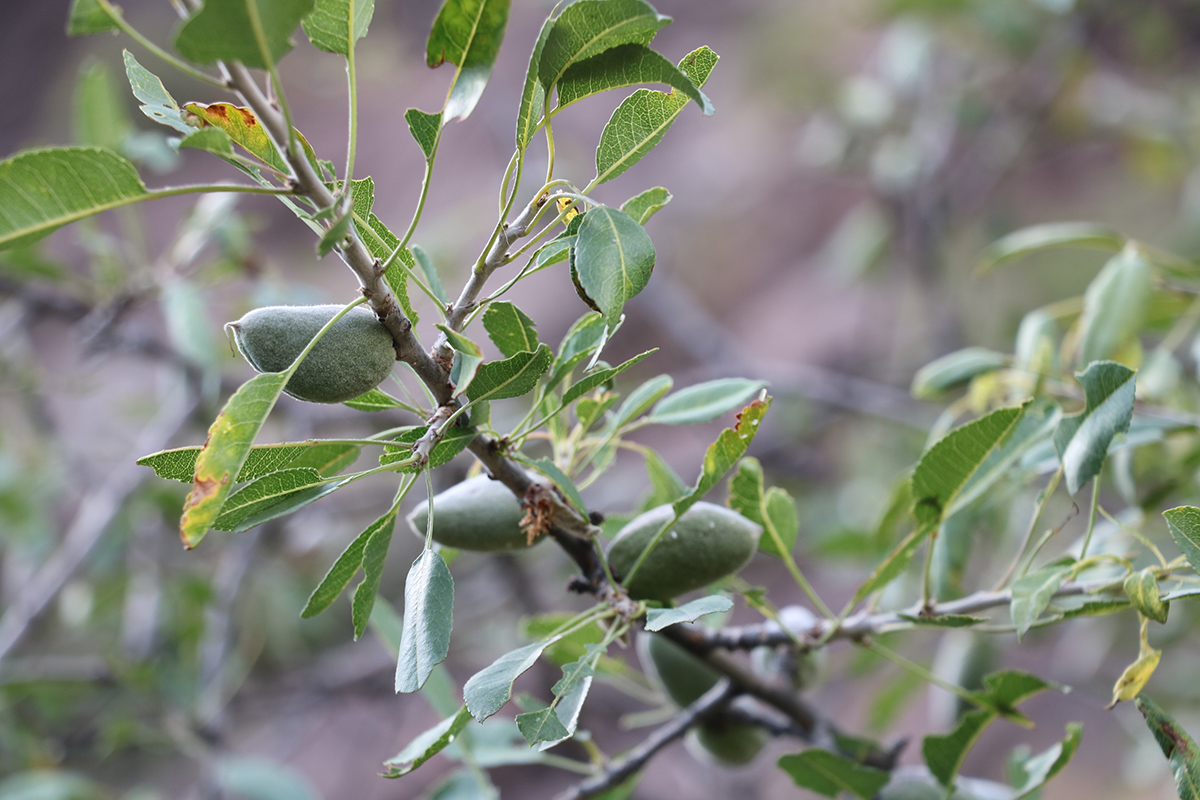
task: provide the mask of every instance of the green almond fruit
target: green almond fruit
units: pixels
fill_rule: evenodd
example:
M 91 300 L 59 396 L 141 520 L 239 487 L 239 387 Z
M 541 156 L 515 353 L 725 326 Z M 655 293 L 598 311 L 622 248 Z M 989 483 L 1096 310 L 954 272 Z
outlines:
M 370 310 L 361 306 L 353 308 L 331 328 L 306 357 L 286 385 L 284 391 L 299 400 L 321 403 L 338 403 L 351 400 L 375 388 L 390 374 L 395 364 L 396 356 L 391 335 Z M 227 326 L 239 351 L 258 372 L 281 372 L 287 369 L 313 338 L 343 307 L 334 305 L 313 306 L 273 306 L 255 309 Z
M 623 585 L 631 598 L 667 601 L 679 595 L 701 588 L 738 571 L 750 561 L 757 549 L 762 527 L 731 509 L 701 501 L 692 506 L 661 539 L 634 576 Z M 608 552 L 608 562 L 619 581 L 630 570 L 643 549 L 657 531 L 673 517 L 673 507 L 665 505 L 647 511 L 627 523 L 616 536 Z
M 514 550 L 531 546 L 526 533 L 519 524 L 524 514 L 516 498 L 506 486 L 486 475 L 481 475 L 462 482 L 434 497 L 433 540 L 444 546 L 465 550 L 491 552 Z M 416 507 L 406 519 L 417 537 L 425 538 L 428 515 L 428 500 Z
M 759 726 L 718 716 L 714 721 L 702 725 L 690 730 L 685 745 L 694 756 L 724 767 L 742 767 L 750 764 L 771 739 L 770 734 Z
M 685 707 L 696 701 L 719 681 L 722 676 L 715 669 L 680 646 L 662 636 L 654 634 L 644 634 L 638 641 L 639 651 L 645 668 L 677 706 Z

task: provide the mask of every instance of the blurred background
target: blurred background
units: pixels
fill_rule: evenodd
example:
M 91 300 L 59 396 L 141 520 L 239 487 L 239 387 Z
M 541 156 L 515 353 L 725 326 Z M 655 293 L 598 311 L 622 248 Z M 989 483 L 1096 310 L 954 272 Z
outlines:
M 1200 58 L 1200 6 L 1190 0 L 737 0 L 657 0 L 658 11 L 676 18 L 655 43 L 673 61 L 705 43 L 722 57 L 705 90 L 717 108 L 712 119 L 687 108 L 656 152 L 594 195 L 612 206 L 651 186 L 667 186 L 675 199 L 647 225 L 660 255 L 654 277 L 606 355 L 613 363 L 658 345 L 625 384 L 670 371 L 677 387 L 732 374 L 769 380 L 776 404 L 751 453 L 800 500 L 800 563 L 835 609 L 848 599 L 880 550 L 878 520 L 944 407 L 910 397 L 911 375 L 932 358 L 971 344 L 1007 351 L 1026 311 L 1080 293 L 1105 259 L 1087 251 L 1053 251 L 978 277 L 974 266 L 988 242 L 1024 224 L 1091 219 L 1191 257 L 1200 251 L 1199 91 L 1193 77 Z M 63 229 L 34 249 L 0 254 L 0 798 L 358 798 L 475 797 L 438 786 L 457 765 L 443 757 L 398 783 L 377 778 L 383 762 L 440 717 L 422 697 L 392 694 L 393 656 L 373 633 L 354 643 L 346 598 L 315 620 L 298 619 L 307 596 L 343 547 L 388 505 L 392 486 L 366 480 L 295 515 L 237 536 L 213 532 L 195 552 L 182 552 L 175 531 L 186 486 L 156 479 L 133 459 L 162 448 L 199 443 L 224 398 L 252 373 L 222 339 L 221 324 L 265 303 L 348 302 L 357 283 L 335 256 L 317 260 L 314 240 L 289 211 L 269 198 L 168 199 Z M 173 152 L 164 129 L 140 115 L 125 81 L 120 49 L 128 46 L 180 101 L 227 102 L 119 36 L 66 39 L 67 3 L 0 3 L 0 156 L 30 147 L 84 143 L 112 146 L 136 160 L 150 186 L 239 179 L 233 170 L 200 152 Z M 1031 701 L 1034 732 L 997 723 L 969 759 L 963 773 L 1002 780 L 1013 747 L 1047 748 L 1071 719 L 1085 722 L 1082 750 L 1046 793 L 1047 798 L 1174 797 L 1168 769 L 1132 706 L 1103 713 L 1112 682 L 1136 652 L 1135 623 L 1121 614 L 1015 640 L 1000 636 L 970 657 L 1030 669 L 1075 688 Z M 446 129 L 424 218 L 416 234 L 454 296 L 492 228 L 527 59 L 550 1 L 515 2 L 497 70 L 473 117 Z M 378 0 L 370 35 L 359 46 L 361 135 L 355 175 L 375 178 L 375 212 L 394 230 L 404 230 L 418 197 L 423 161 L 402 120 L 405 108 L 439 109 L 451 74 L 424 67 L 424 42 L 438 2 Z M 453 565 L 457 591 L 449 673 L 460 683 L 513 645 L 525 616 L 580 604 L 564 593 L 571 565 L 552 547 L 512 556 L 462 555 Z M 909 744 L 901 763 L 919 763 L 919 736 L 950 727 L 945 697 L 840 644 L 810 699 L 847 729 Z M 657 758 L 634 797 L 805 797 L 772 762 L 799 745 L 780 740 L 748 770 L 700 766 L 678 745 Z M 342 164 L 346 143 L 344 62 L 298 41 L 281 68 L 297 124 L 320 155 Z M 261 440 L 360 435 L 412 419 L 307 405 L 284 397 Z M 556 121 L 557 175 L 587 184 L 600 131 L 621 96 L 613 93 L 584 101 Z M 585 310 L 562 271 L 547 270 L 512 293 L 552 345 Z M 648 705 L 608 684 L 597 686 L 580 724 L 610 754 L 644 737 L 626 724 Z M 1169 652 L 1153 684 L 1188 728 L 1200 732 L 1194 676 L 1183 644 Z M 645 438 L 688 481 L 721 424 L 645 431 Z M 505 797 L 549 797 L 574 777 L 545 764 L 525 763 L 492 771 Z M 631 511 L 646 482 L 636 458 L 587 491 L 588 505 L 612 514 Z M 156 41 L 166 44 L 179 20 L 162 0 L 125 0 L 126 18 Z M 421 542 L 398 533 L 380 592 L 401 611 L 404 575 Z M 951 663 L 964 644 L 927 633 L 892 642 L 915 657 Z M 777 563 L 759 557 L 742 577 L 773 588 L 777 605 L 801 601 Z M 982 531 L 1024 525 L 1028 503 L 986 510 Z M 544 696 L 557 670 L 539 665 L 516 688 Z M 434 476 L 440 488 L 456 482 L 470 465 L 465 456 Z M 536 758 L 500 739 L 497 761 Z M 536 142 L 529 175 L 544 170 L 544 145 Z M 1182 639 L 1191 620 L 1175 614 L 1169 635 Z M 418 332 L 432 342 L 431 312 Z M 633 648 L 609 653 L 636 664 Z

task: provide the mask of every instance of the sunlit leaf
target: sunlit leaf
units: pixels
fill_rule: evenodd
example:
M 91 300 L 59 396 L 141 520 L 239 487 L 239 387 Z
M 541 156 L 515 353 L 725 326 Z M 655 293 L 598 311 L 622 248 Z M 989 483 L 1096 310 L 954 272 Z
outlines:
M 561 108 L 590 96 L 614 89 L 653 83 L 665 84 L 682 93 L 701 106 L 705 115 L 711 115 L 713 111 L 711 102 L 681 70 L 658 53 L 641 44 L 634 43 L 619 46 L 574 64 L 565 71 L 558 83 L 558 104 Z
M 535 322 L 512 303 L 502 301 L 491 304 L 483 315 L 483 324 L 490 338 L 505 358 L 510 358 L 518 353 L 536 351 L 539 344 Z
M 442 124 L 442 113 L 430 114 L 411 107 L 405 113 L 405 119 L 412 136 L 421 149 L 427 162 L 432 160 L 436 152 L 439 134 Z
M 566 7 L 557 19 L 544 45 L 539 64 L 539 79 L 547 92 L 556 85 L 570 66 L 621 45 L 632 44 L 648 45 L 660 29 L 671 23 L 671 19 L 657 13 L 653 7 L 641 0 L 581 0 Z
M 1181 506 L 1162 513 L 1168 524 L 1168 528 L 1173 539 L 1194 570 L 1200 573 L 1200 509 L 1193 506 Z
M 546 41 L 555 24 L 555 20 L 549 17 L 543 24 L 531 55 L 527 71 L 518 113 L 516 129 L 516 143 L 519 154 L 523 155 L 544 114 L 546 90 L 539 79 L 538 69 Z
M 510 0 L 445 0 L 433 25 L 427 44 L 426 58 L 428 66 L 435 68 L 448 61 L 458 67 L 445 104 L 442 123 L 468 116 L 474 108 L 486 86 L 498 54 L 508 20 Z
M 656 258 L 654 246 L 642 227 L 624 212 L 604 206 L 597 206 L 584 215 L 577 234 L 573 261 L 577 273 L 579 285 L 612 326 L 617 322 L 626 302 L 641 291 L 648 283 Z
M 366 35 L 374 12 L 374 0 L 316 0 L 313 10 L 302 21 L 303 30 L 313 45 L 318 49 L 346 56 L 355 42 Z
M 480 366 L 475 379 L 466 393 L 471 402 L 500 399 L 520 396 L 532 390 L 541 376 L 547 371 L 553 358 L 552 353 L 546 345 L 542 345 L 534 352 L 521 352 L 506 360 L 486 363 Z
M 1143 645 L 1138 658 L 1125 669 L 1114 684 L 1112 692 L 1112 700 L 1107 708 L 1112 708 L 1120 702 L 1135 699 L 1141 692 L 1156 669 L 1162 656 L 1162 651 Z
M 287 174 L 290 170 L 251 109 L 224 103 L 203 104 L 199 103 L 186 103 L 183 109 L 191 115 L 188 120 L 194 120 L 197 125 L 211 125 L 225 131 L 233 142 L 267 165 L 281 173 Z M 296 133 L 311 163 L 316 161 L 315 153 L 302 134 Z

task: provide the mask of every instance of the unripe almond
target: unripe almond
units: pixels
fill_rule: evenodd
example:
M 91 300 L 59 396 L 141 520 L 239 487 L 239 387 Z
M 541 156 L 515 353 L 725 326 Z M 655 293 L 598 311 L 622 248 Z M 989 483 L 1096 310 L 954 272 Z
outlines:
M 697 700 L 720 680 L 721 675 L 711 666 L 668 639 L 656 634 L 643 634 L 638 640 L 638 650 L 643 659 L 643 665 L 647 671 L 662 687 L 673 702 L 680 707 L 686 707 Z
M 284 391 L 300 400 L 321 403 L 338 403 L 350 400 L 375 388 L 392 372 L 396 358 L 391 335 L 370 310 L 357 306 L 340 319 L 313 348 L 287 383 Z M 261 372 L 280 372 L 286 370 L 312 339 L 343 307 L 334 305 L 314 306 L 269 306 L 250 311 L 240 319 L 227 325 L 240 352 L 255 369 Z
M 666 601 L 680 595 L 700 588 L 740 570 L 756 552 L 762 527 L 731 509 L 700 501 L 692 506 L 661 539 L 631 580 L 623 583 L 631 598 Z M 609 564 L 619 581 L 629 572 L 644 547 L 658 530 L 672 518 L 674 512 L 669 504 L 650 510 L 631 520 L 616 536 L 608 552 Z
M 503 551 L 524 548 L 531 544 L 520 524 L 524 514 L 516 498 L 507 487 L 484 474 L 460 483 L 434 497 L 433 540 L 444 546 L 473 551 Z M 407 518 L 408 523 L 418 537 L 425 537 L 428 514 L 428 501 L 424 501 L 413 510 Z
M 760 726 L 719 715 L 715 719 L 691 730 L 685 742 L 693 756 L 714 762 L 718 765 L 726 767 L 740 767 L 749 765 L 770 740 L 770 734 Z

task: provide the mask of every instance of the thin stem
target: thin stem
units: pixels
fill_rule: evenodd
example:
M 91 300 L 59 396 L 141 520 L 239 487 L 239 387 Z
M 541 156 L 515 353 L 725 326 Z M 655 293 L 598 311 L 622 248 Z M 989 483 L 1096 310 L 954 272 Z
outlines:
M 993 592 L 1003 588 L 1013 576 L 1028 548 L 1036 531 L 1037 525 L 1048 503 L 1064 473 L 1064 468 L 1060 465 L 1048 484 L 1039 495 L 1033 514 L 1021 545 L 1015 557 L 1003 575 L 993 588 Z
M 112 5 L 108 0 L 96 0 L 97 3 L 119 29 L 128 36 L 157 57 L 187 75 L 197 80 L 219 89 L 228 90 L 229 86 L 220 79 L 201 72 L 157 45 L 134 28 L 125 20 L 121 9 Z
M 881 656 L 914 675 L 931 684 L 952 693 L 975 706 L 985 709 L 991 708 L 973 693 L 956 684 L 941 678 L 925 667 L 910 660 L 873 640 L 864 639 L 858 642 L 864 648 Z
M 927 607 L 933 603 L 932 586 L 932 574 L 934 550 L 940 528 L 935 526 L 926 538 L 926 549 L 922 573 L 922 606 Z
M 1163 569 L 1167 569 L 1168 563 L 1160 549 L 1142 533 L 1130 527 L 1111 514 L 1100 505 L 1098 510 L 1107 520 L 1138 540 L 1148 549 L 1152 551 Z
M 259 51 L 268 73 L 272 91 L 286 126 L 286 146 L 288 151 L 294 154 L 298 152 L 296 133 L 291 113 L 275 63 L 266 40 L 261 20 L 256 2 L 246 3 L 246 8 L 252 32 L 256 41 Z
M 1089 512 L 1087 528 L 1079 560 L 1083 561 L 1086 557 L 1092 538 L 1094 530 L 1098 505 L 1099 487 L 1099 473 L 1093 479 L 1093 488 Z
M 548 184 L 553 178 L 553 174 L 555 163 L 555 146 L 551 121 L 550 117 L 544 117 L 544 126 L 547 144 L 548 158 L 546 181 Z
M 357 143 L 358 113 L 358 101 L 356 63 L 356 38 L 353 34 L 355 26 L 355 2 L 350 2 L 345 5 L 348 18 L 348 29 L 351 33 L 348 38 L 347 61 L 349 116 L 349 123 L 347 154 L 347 165 L 345 171 L 345 185 L 348 192 L 354 173 Z

